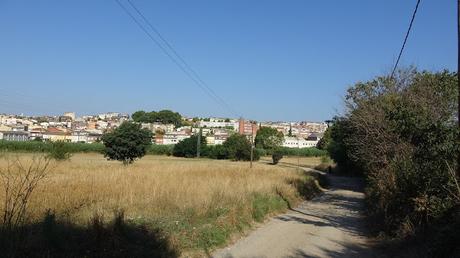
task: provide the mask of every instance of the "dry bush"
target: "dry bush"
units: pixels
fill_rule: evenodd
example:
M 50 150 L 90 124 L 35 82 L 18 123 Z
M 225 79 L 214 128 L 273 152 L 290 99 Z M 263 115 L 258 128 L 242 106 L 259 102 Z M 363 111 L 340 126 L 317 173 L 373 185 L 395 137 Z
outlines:
M 2 211 L 2 226 L 4 230 L 11 230 L 20 226 L 27 220 L 27 210 L 32 194 L 39 184 L 46 176 L 50 167 L 50 159 L 43 155 L 34 155 L 28 160 L 19 159 L 19 156 L 13 156 L 5 154 L 2 158 L 0 169 L 0 180 L 1 200 L 3 204 Z

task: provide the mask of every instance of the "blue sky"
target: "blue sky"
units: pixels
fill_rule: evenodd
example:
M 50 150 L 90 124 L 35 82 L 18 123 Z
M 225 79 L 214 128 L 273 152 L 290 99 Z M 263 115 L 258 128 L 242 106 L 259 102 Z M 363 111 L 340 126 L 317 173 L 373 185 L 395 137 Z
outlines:
M 263 1 L 231 0 L 225 1 L 183 0 L 153 1 L 131 0 L 213 90 L 244 117 L 257 120 L 326 120 L 342 110 L 342 96 L 349 85 L 390 71 L 396 59 L 415 4 L 416 0 L 368 1 L 361 0 L 337 1 Z M 65 111 L 76 111 L 77 115 L 113 111 L 130 113 L 137 110 L 171 109 L 188 116 L 234 116 L 198 88 L 136 25 L 113 0 L 43 1 L 0 0 L 0 113 L 59 114 Z M 445 69 L 456 70 L 457 55 L 456 18 L 456 0 L 422 0 L 415 23 L 400 64 L 415 65 L 421 69 L 436 70 Z M 127 6 L 126 0 L 119 0 Z

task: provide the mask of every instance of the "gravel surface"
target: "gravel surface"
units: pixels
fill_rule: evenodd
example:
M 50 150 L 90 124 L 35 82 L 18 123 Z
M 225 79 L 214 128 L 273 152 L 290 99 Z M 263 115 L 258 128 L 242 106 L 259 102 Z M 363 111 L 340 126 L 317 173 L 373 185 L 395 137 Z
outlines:
M 363 209 L 364 195 L 362 191 L 362 184 L 359 179 L 346 177 L 328 176 L 330 185 L 329 189 L 319 196 L 312 200 L 303 202 L 300 206 L 282 215 L 270 219 L 270 221 L 230 246 L 215 252 L 212 256 L 216 258 L 283 257 L 377 257 L 377 254 L 373 253 L 366 237 Z

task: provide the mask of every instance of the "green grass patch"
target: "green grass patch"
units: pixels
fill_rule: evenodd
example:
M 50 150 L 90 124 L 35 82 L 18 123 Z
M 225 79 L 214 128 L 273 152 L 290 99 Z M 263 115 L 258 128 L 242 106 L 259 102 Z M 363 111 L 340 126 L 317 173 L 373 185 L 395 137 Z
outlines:
M 288 204 L 281 196 L 277 195 L 264 195 L 257 193 L 253 196 L 252 206 L 253 210 L 252 211 L 252 216 L 254 220 L 258 222 L 262 222 L 267 215 L 273 213 L 277 211 L 282 211 L 287 209 Z

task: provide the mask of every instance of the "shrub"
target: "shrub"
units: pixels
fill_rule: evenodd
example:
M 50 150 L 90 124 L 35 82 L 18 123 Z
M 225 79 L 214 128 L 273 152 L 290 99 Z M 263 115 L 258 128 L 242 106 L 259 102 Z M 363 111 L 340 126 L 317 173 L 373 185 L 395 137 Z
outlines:
M 227 150 L 228 154 L 228 158 L 234 160 L 238 161 L 239 160 L 249 161 L 251 158 L 251 148 L 252 148 L 251 144 L 245 135 L 235 134 L 233 135 L 232 135 L 223 143 L 223 147 Z M 253 160 L 257 160 L 260 158 L 255 150 L 254 153 Z
M 278 162 L 283 158 L 283 155 L 281 151 L 277 150 L 276 149 L 272 155 L 272 160 L 274 165 L 275 163 L 275 165 L 279 163 Z
M 61 161 L 70 159 L 71 155 L 69 145 L 62 141 L 51 142 L 51 147 L 48 155 L 49 157 L 54 159 L 58 161 Z
M 212 159 L 228 159 L 228 152 L 226 148 L 222 145 L 216 145 L 214 146 L 208 146 L 208 151 L 207 156 Z
M 268 155 L 268 151 L 264 149 L 259 148 L 255 148 L 254 151 L 256 154 L 257 155 L 260 157 L 266 156 Z
M 189 138 L 185 139 L 174 145 L 173 149 L 172 154 L 177 157 L 181 157 L 192 158 L 197 156 L 197 148 L 198 136 L 194 135 Z M 206 147 L 206 141 L 205 137 L 201 137 L 200 144 L 200 153 L 204 153 L 203 157 L 204 156 L 206 155 L 205 151 Z
M 169 156 L 173 154 L 173 151 L 174 145 L 160 145 L 152 144 L 148 149 L 148 154 L 155 155 L 167 155 Z

